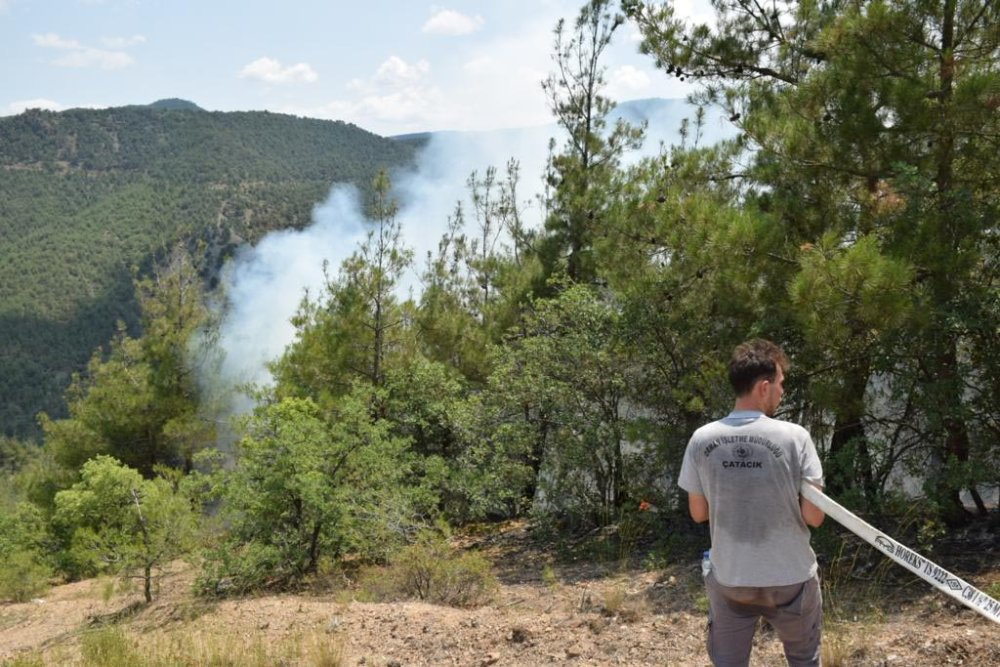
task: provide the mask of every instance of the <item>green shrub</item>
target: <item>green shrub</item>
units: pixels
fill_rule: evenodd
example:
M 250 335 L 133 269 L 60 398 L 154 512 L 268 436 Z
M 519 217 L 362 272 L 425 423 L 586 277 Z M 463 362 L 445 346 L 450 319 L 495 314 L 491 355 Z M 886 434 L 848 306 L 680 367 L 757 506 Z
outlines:
M 603 615 L 616 617 L 626 623 L 634 623 L 648 618 L 652 612 L 650 602 L 644 594 L 632 595 L 622 586 L 615 586 L 604 593 Z
M 289 570 L 278 547 L 266 544 L 253 543 L 237 546 L 223 544 L 209 553 L 195 582 L 195 590 L 201 595 L 212 597 L 222 597 L 245 594 L 257 589 L 266 588 L 273 582 L 283 585 L 294 578 L 295 573 Z
M 489 602 L 499 585 L 492 571 L 492 563 L 483 555 L 471 552 L 457 553 L 449 546 L 446 536 L 436 531 L 423 531 L 415 544 L 405 548 L 393 559 L 387 571 L 380 576 L 371 578 L 365 587 L 376 599 L 416 599 L 438 604 L 459 607 L 474 607 Z
M 344 645 L 347 638 L 322 632 L 295 634 L 278 639 L 259 636 L 248 638 L 224 632 L 219 633 L 193 628 L 188 628 L 160 635 L 141 634 L 119 626 L 108 626 L 83 635 L 80 646 L 82 661 L 78 663 L 90 667 L 179 667 L 196 666 L 215 667 L 271 667 L 275 665 L 308 665 L 312 667 L 340 667 L 346 664 Z M 14 663 L 9 667 L 34 667 L 47 664 L 67 664 L 68 660 L 45 656 L 48 662 L 36 654 L 23 657 L 23 661 Z
M 0 600 L 25 601 L 40 594 L 47 588 L 52 572 L 48 562 L 44 558 L 47 534 L 44 518 L 40 508 L 24 501 L 9 506 L 0 499 Z
M 28 550 L 18 549 L 7 555 L 0 563 L 0 599 L 10 600 L 16 602 L 24 602 L 45 592 L 49 585 L 49 580 L 52 575 L 51 569 L 39 559 L 36 553 Z
M 1000 581 L 997 581 L 990 584 L 982 589 L 986 594 L 995 599 L 1000 600 Z
M 53 521 L 60 535 L 65 536 L 65 552 L 75 574 L 106 571 L 127 576 L 137 572 L 142 574 L 146 602 L 151 602 L 155 579 L 166 563 L 190 551 L 196 531 L 197 517 L 188 500 L 175 490 L 169 479 L 164 478 L 144 479 L 138 471 L 123 465 L 112 457 L 102 455 L 86 462 L 80 472 L 81 480 L 71 487 L 56 494 Z

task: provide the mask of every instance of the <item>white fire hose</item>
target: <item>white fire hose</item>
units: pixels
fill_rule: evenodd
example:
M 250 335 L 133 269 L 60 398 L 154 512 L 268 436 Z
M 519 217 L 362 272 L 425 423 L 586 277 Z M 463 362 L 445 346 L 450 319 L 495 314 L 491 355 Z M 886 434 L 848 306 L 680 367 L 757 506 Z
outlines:
M 830 498 L 810 483 L 803 481 L 800 491 L 802 496 L 830 517 L 892 559 L 946 594 L 996 623 L 1000 623 L 1000 602 L 994 599 L 960 578 L 881 532 Z

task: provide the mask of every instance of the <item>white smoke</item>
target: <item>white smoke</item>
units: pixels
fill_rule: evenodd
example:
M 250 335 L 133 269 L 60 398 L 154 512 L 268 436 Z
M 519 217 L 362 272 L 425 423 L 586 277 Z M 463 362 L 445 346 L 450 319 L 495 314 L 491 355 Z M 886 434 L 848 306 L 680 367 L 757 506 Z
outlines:
M 205 379 L 216 397 L 248 384 L 267 386 L 271 381 L 268 363 L 279 358 L 296 334 L 290 320 L 307 292 L 313 300 L 322 296 L 326 278 L 336 278 L 342 262 L 354 252 L 365 238 L 366 222 L 356 188 L 335 183 L 327 199 L 313 210 L 313 222 L 303 230 L 272 231 L 255 246 L 242 249 L 225 270 L 222 287 L 227 301 L 220 330 L 219 345 L 224 355 L 217 371 Z M 467 178 L 475 171 L 481 179 L 489 167 L 497 169 L 497 180 L 503 179 L 507 162 L 513 158 L 520 166 L 518 198 L 525 224 L 537 226 L 543 221 L 537 195 L 541 192 L 550 136 L 557 138 L 557 152 L 564 142 L 555 125 L 536 128 L 487 132 L 449 132 L 432 134 L 427 146 L 419 153 L 415 168 L 390 174 L 394 195 L 400 206 L 398 214 L 404 245 L 414 250 L 414 264 L 402 280 L 402 296 L 420 297 L 420 276 L 428 253 L 434 253 L 459 200 L 469 214 Z M 656 100 L 631 105 L 623 115 L 630 122 L 649 121 L 648 138 L 642 151 L 630 157 L 630 161 L 659 152 L 660 144 L 675 142 L 681 118 L 694 114 L 692 108 L 683 102 Z M 244 394 L 231 400 L 232 413 L 249 411 L 253 404 Z M 712 142 L 722 135 L 710 129 Z M 466 225 L 475 224 L 467 214 Z
M 327 199 L 313 210 L 313 223 L 304 230 L 280 230 L 268 234 L 256 246 L 242 249 L 224 271 L 222 284 L 227 304 L 220 330 L 220 346 L 226 352 L 219 371 L 223 383 L 231 387 L 247 384 L 267 385 L 271 378 L 266 364 L 278 358 L 295 336 L 291 320 L 306 292 L 315 298 L 324 288 L 324 267 L 327 262 L 334 271 L 364 237 L 364 222 L 360 210 L 357 190 L 351 185 L 336 184 Z
M 218 347 L 222 356 L 209 376 L 201 379 L 212 396 L 228 396 L 230 414 L 245 413 L 254 405 L 243 390 L 248 386 L 266 387 L 273 381 L 267 364 L 279 358 L 296 335 L 291 321 L 306 293 L 312 299 L 322 298 L 327 280 L 337 277 L 342 262 L 357 250 L 365 238 L 367 225 L 358 191 L 352 185 L 334 184 L 326 200 L 314 208 L 311 224 L 302 230 L 283 230 L 270 233 L 255 246 L 242 248 L 224 270 L 221 287 L 225 299 L 219 333 Z M 428 251 L 434 253 L 458 202 L 468 199 L 467 181 L 473 170 L 482 176 L 491 165 L 497 168 L 498 178 L 510 158 L 520 161 L 526 221 L 537 208 L 531 193 L 537 191 L 546 158 L 548 129 L 533 131 L 497 133 L 445 133 L 432 135 L 427 146 L 421 150 L 413 169 L 391 173 L 392 195 L 398 202 L 403 244 L 414 251 L 414 264 L 401 280 L 402 296 L 420 296 L 420 277 Z

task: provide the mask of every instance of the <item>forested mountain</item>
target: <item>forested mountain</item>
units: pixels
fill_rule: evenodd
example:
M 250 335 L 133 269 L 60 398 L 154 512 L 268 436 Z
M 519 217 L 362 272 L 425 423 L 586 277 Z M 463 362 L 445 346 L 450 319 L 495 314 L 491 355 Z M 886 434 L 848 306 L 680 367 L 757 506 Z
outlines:
M 410 162 L 415 144 L 382 138 L 349 124 L 261 112 L 206 112 L 190 102 L 174 99 L 143 106 L 57 112 L 33 110 L 0 121 L 0 433 L 26 436 L 36 432 L 35 416 L 41 409 L 58 416 L 66 412 L 62 396 L 72 372 L 81 369 L 95 348 L 108 341 L 119 320 L 133 327 L 137 312 L 133 295 L 133 271 L 147 269 L 154 257 L 177 241 L 204 242 L 217 261 L 243 241 L 253 241 L 272 229 L 306 225 L 313 205 L 322 200 L 333 182 L 353 182 L 365 189 L 378 171 Z

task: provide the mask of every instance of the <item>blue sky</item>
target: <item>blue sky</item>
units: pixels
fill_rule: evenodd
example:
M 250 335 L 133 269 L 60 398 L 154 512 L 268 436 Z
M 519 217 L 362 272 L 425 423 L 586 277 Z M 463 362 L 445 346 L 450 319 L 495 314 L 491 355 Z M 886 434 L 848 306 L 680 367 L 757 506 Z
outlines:
M 574 19 L 583 0 L 497 0 L 491 3 L 456 0 L 438 4 L 409 0 L 353 0 L 0 0 L 0 115 L 16 114 L 30 107 L 56 109 L 142 104 L 170 96 L 188 99 L 211 111 L 266 110 L 311 117 L 344 120 L 384 135 L 430 130 L 479 130 L 536 125 L 551 121 L 540 83 L 551 70 L 552 32 L 558 18 Z M 651 60 L 638 54 L 634 27 L 622 27 L 605 61 L 611 98 L 623 100 L 651 97 L 684 97 L 687 88 L 654 68 Z M 706 12 L 707 0 L 675 0 L 677 13 L 697 16 Z

